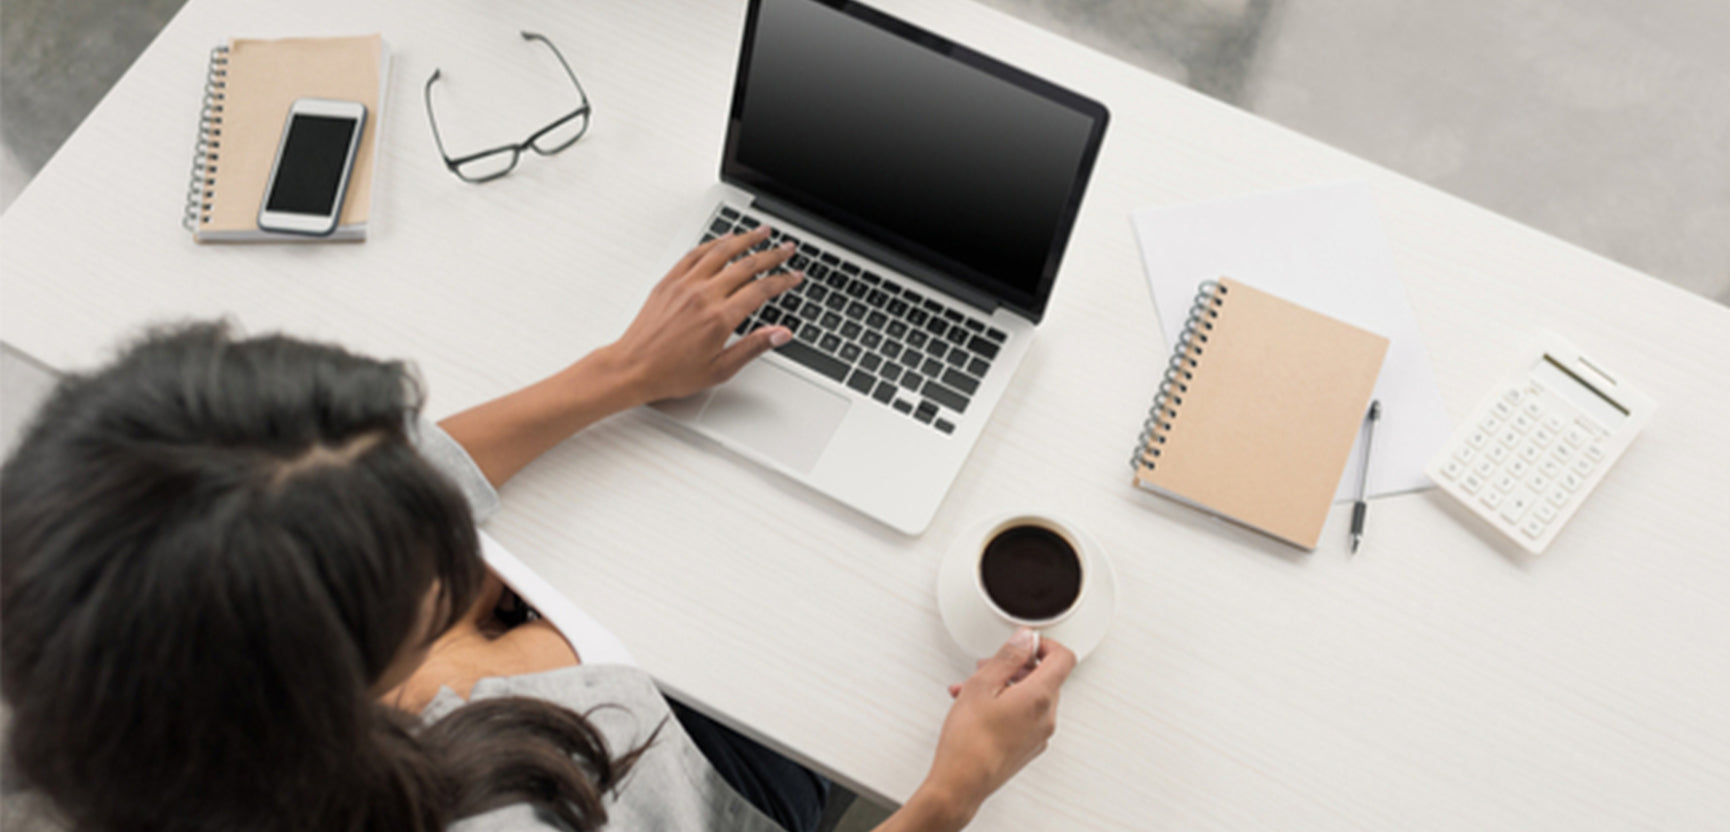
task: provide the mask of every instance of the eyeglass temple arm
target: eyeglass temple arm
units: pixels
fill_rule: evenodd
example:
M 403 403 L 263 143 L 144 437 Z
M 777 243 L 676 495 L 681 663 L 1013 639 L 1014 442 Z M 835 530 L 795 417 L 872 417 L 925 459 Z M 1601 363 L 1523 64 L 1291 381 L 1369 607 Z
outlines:
M 441 78 L 442 69 L 435 68 L 434 72 L 428 79 L 424 88 L 424 99 L 430 126 L 438 149 L 442 158 L 448 167 L 454 168 L 453 162 L 442 144 L 442 139 L 436 125 L 431 95 L 432 85 Z
M 585 107 L 589 106 L 589 100 L 580 81 L 556 45 L 543 35 L 527 31 L 520 31 L 522 38 L 526 40 L 537 40 L 548 46 L 559 61 L 577 89 Z

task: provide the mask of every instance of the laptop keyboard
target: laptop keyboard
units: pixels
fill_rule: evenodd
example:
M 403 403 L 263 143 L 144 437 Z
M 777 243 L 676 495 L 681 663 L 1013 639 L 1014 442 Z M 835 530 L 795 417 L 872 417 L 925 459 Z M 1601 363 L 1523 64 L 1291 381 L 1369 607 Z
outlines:
M 946 434 L 952 433 L 1008 336 L 969 313 L 926 297 L 913 288 L 862 268 L 843 253 L 777 230 L 754 250 L 763 250 L 789 241 L 798 244 L 797 253 L 779 270 L 803 270 L 807 277 L 799 285 L 764 304 L 735 330 L 740 336 L 764 326 L 785 325 L 796 337 L 776 352 L 899 413 Z M 757 228 L 764 220 L 723 205 L 714 214 L 702 241 Z

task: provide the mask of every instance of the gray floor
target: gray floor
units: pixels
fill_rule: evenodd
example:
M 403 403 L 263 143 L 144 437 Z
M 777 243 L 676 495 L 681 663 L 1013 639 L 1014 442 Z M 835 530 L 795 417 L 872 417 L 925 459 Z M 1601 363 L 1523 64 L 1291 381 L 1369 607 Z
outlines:
M 1730 304 L 1730 53 L 1730 4 L 1719 0 L 1508 0 L 1462 4 L 1435 0 L 982 0 L 987 4 L 1721 303 Z M 179 6 L 180 0 L 0 0 L 0 136 L 0 211 L 11 202 Z M 8 348 L 0 356 L 0 438 L 9 446 L 51 377 Z M 870 828 L 882 811 L 859 804 L 841 821 L 844 831 Z

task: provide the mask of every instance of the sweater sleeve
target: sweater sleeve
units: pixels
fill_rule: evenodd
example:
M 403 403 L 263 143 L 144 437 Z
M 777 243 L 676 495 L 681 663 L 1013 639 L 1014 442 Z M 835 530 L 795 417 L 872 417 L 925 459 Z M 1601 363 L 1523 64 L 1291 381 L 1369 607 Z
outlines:
M 500 506 L 499 494 L 464 448 L 438 425 L 422 416 L 416 416 L 409 425 L 410 438 L 420 453 L 436 468 L 458 486 L 468 501 L 477 524 L 483 524 L 497 512 Z

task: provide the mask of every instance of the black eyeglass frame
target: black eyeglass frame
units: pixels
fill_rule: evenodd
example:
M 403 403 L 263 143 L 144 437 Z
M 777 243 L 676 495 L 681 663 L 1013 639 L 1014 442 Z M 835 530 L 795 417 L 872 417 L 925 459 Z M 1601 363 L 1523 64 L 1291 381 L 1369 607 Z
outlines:
M 588 121 L 592 108 L 580 81 L 556 45 L 543 35 L 522 30 L 521 35 L 525 40 L 537 40 L 545 44 L 560 62 L 579 93 L 582 103 L 577 109 L 561 117 L 532 134 L 521 143 L 502 145 L 453 159 L 446 150 L 436 124 L 431 94 L 432 87 L 442 76 L 442 70 L 436 68 L 424 86 L 424 100 L 435 143 L 447 168 L 460 179 L 475 185 L 499 178 L 511 172 L 517 166 L 523 149 L 532 150 L 541 156 L 551 156 L 569 148 L 585 135 L 589 125 Z M 496 172 L 476 178 L 463 174 L 461 166 L 489 156 L 509 152 L 512 160 L 507 166 Z M 538 139 L 579 117 L 585 122 L 575 135 L 555 147 L 544 148 L 535 143 Z

